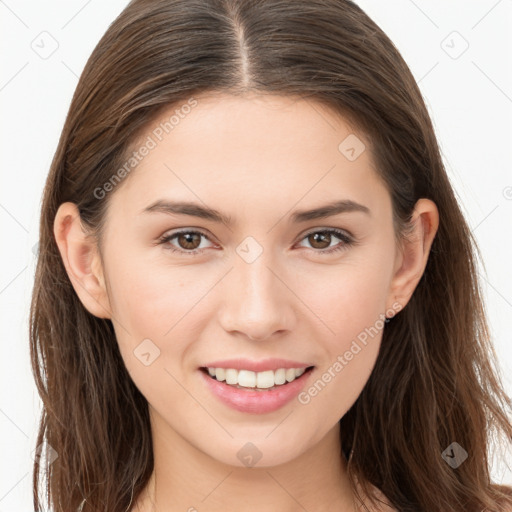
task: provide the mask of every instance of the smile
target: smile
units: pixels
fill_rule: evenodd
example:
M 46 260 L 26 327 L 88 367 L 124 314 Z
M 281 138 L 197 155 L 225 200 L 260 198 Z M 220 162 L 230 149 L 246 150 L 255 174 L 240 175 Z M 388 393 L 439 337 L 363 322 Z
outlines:
M 306 368 L 280 368 L 274 371 L 253 372 L 248 370 L 241 370 L 205 367 L 200 368 L 200 374 L 207 387 L 220 402 L 229 407 L 243 413 L 261 414 L 275 411 L 289 403 L 301 392 L 314 370 L 313 366 Z M 250 386 L 240 385 L 239 382 L 253 384 Z M 267 387 L 257 387 L 258 383 Z M 290 381 L 286 379 L 287 371 Z M 214 369 L 216 375 L 211 375 Z
M 259 372 L 252 371 L 243 369 L 239 370 L 230 368 L 229 369 L 221 368 L 212 368 L 210 367 L 202 370 L 207 370 L 210 376 L 220 382 L 224 382 L 228 385 L 241 389 L 246 388 L 260 390 L 269 390 L 293 381 L 298 378 L 308 370 L 304 368 L 280 368 L 274 371 L 270 370 Z

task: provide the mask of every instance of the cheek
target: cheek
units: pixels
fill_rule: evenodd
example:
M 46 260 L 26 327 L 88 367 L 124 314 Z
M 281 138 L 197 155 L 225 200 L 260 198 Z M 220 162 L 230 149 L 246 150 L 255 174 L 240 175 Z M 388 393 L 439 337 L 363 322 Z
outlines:
M 160 249 L 156 248 L 145 252 L 134 249 L 129 258 L 118 259 L 114 256 L 108 272 L 109 283 L 112 291 L 111 303 L 113 312 L 117 319 L 131 332 L 141 334 L 148 337 L 152 336 L 161 337 L 171 328 L 200 297 L 209 280 L 203 280 L 187 266 L 182 267 L 167 265 L 159 253 Z
M 123 324 L 132 335 L 141 335 L 145 337 L 155 336 L 159 337 L 171 327 L 173 318 L 177 309 L 179 309 L 180 285 L 164 275 L 156 276 L 140 267 L 135 267 L 129 272 L 123 273 L 121 268 L 114 270 L 109 276 L 112 289 L 112 311 L 118 321 Z
M 318 369 L 316 377 L 299 402 L 322 414 L 328 411 L 333 422 L 339 420 L 348 410 L 360 394 L 370 376 L 378 356 L 383 330 L 385 326 L 385 309 L 390 277 L 391 259 L 383 254 L 381 258 L 375 256 L 352 261 L 347 260 L 345 265 L 337 266 L 335 278 L 332 274 L 317 276 L 316 280 L 308 279 L 303 292 L 308 289 L 307 304 L 322 321 L 318 330 L 319 348 L 322 352 L 322 366 Z
M 117 263 L 109 269 L 108 276 L 116 335 L 122 355 L 128 370 L 140 379 L 141 363 L 137 358 L 139 347 L 144 342 L 147 349 L 143 353 L 150 352 L 152 357 L 157 354 L 151 369 L 179 367 L 186 356 L 190 340 L 196 339 L 200 336 L 201 323 L 197 318 L 196 312 L 201 311 L 201 301 L 207 298 L 208 292 L 218 279 L 217 274 L 212 278 L 212 270 L 193 271 L 191 266 L 174 267 L 140 261 L 135 258 L 131 261 L 113 260 Z
M 321 321 L 327 342 L 332 347 L 342 347 L 349 340 L 355 337 L 366 328 L 372 327 L 385 311 L 389 288 L 391 270 L 391 263 L 387 261 L 385 257 L 379 258 L 374 256 L 366 258 L 362 257 L 348 259 L 335 267 L 331 266 L 321 269 L 317 272 L 303 272 L 300 281 L 300 295 L 308 307 Z

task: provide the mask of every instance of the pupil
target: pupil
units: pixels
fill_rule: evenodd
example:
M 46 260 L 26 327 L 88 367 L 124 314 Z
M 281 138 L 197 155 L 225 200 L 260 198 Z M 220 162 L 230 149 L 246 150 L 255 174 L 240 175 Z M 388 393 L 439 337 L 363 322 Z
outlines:
M 330 235 L 325 233 L 314 233 L 313 236 L 314 243 L 316 243 L 320 242 L 320 244 L 322 244 L 322 240 L 321 239 L 323 238 L 324 245 L 319 248 L 324 248 L 327 246 L 329 246 L 330 241 L 328 241 L 326 240 L 330 237 Z M 327 241 L 327 245 L 325 245 L 325 242 Z M 312 244 L 313 246 L 315 245 L 313 244 Z
M 194 247 L 190 247 L 190 245 L 194 245 L 193 241 L 190 239 L 193 239 L 195 237 L 197 238 L 198 235 L 193 233 L 186 233 L 181 235 L 181 237 L 185 239 L 185 248 L 190 249 L 196 248 Z

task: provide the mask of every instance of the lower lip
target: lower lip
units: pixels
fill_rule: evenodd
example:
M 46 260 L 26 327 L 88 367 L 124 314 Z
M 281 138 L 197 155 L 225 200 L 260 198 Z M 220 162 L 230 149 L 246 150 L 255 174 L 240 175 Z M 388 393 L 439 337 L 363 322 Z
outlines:
M 274 389 L 266 391 L 250 391 L 234 387 L 210 377 L 208 373 L 202 370 L 199 370 L 209 388 L 222 402 L 238 411 L 247 413 L 260 414 L 272 412 L 279 409 L 295 398 L 304 387 L 308 379 L 314 368 L 303 373 L 300 377 L 289 383 L 279 386 Z

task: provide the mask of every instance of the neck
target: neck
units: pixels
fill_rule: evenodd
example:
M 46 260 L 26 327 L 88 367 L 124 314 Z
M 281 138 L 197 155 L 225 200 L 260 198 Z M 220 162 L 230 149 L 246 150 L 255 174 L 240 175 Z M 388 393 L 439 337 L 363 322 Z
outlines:
M 267 512 L 295 512 L 299 509 L 320 512 L 336 510 L 351 512 L 356 510 L 354 497 L 348 481 L 345 459 L 342 454 L 339 436 L 339 423 L 318 443 L 294 459 L 276 466 L 262 467 L 241 467 L 223 464 L 193 446 L 166 424 L 163 419 L 152 411 L 154 469 L 149 483 L 131 512 L 224 512 L 229 504 L 229 509 L 245 512 L 261 509 Z

